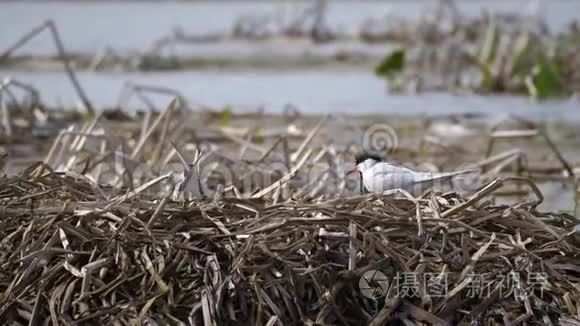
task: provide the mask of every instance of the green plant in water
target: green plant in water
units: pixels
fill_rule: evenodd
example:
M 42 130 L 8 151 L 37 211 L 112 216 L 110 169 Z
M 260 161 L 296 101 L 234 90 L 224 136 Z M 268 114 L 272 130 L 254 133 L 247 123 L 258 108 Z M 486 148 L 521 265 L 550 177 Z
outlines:
M 527 85 L 529 94 L 535 98 L 542 99 L 563 95 L 565 88 L 560 75 L 558 67 L 554 60 L 548 57 L 544 50 L 540 52 L 537 65 L 533 69 L 527 81 L 526 85 Z
M 485 90 L 491 90 L 496 82 L 497 79 L 492 70 L 492 65 L 495 60 L 496 53 L 499 42 L 499 30 L 496 21 L 495 16 L 491 16 L 491 20 L 488 26 L 487 26 L 484 43 L 479 55 L 478 60 L 482 74 L 482 80 L 479 88 Z
M 265 138 L 261 129 L 258 129 L 253 136 L 253 141 L 258 144 L 263 144 L 265 140 Z
M 375 74 L 378 76 L 385 77 L 391 79 L 399 73 L 401 72 L 404 67 L 405 63 L 405 49 L 397 49 L 389 54 L 375 69 Z
M 519 93 L 526 93 L 537 99 L 542 99 L 559 96 L 565 94 L 565 89 L 556 61 L 556 55 L 548 56 L 542 42 L 530 42 L 530 34 L 526 31 L 513 40 L 507 34 L 501 34 L 499 29 L 493 19 L 486 31 L 485 41 L 477 60 L 482 76 L 478 91 L 509 91 Z M 500 51 L 500 41 L 511 45 L 506 48 L 504 43 L 503 51 Z
M 499 43 L 500 37 L 500 32 L 496 20 L 495 16 L 491 16 L 491 20 L 488 26 L 487 26 L 484 43 L 479 56 L 480 61 L 486 65 L 491 65 L 495 61 L 495 57 Z
M 397 49 L 388 55 L 375 69 L 375 75 L 386 78 L 388 81 L 389 88 L 391 92 L 402 92 L 405 88 L 406 82 L 404 79 L 400 78 L 400 74 L 404 68 L 405 64 L 405 49 Z
M 579 33 L 572 36 L 568 35 L 555 37 L 542 34 L 535 34 L 525 27 L 518 30 L 511 28 L 505 28 L 501 21 L 492 16 L 485 27 L 479 48 L 474 51 L 469 47 L 464 48 L 463 56 L 468 59 L 461 62 L 457 73 L 461 76 L 466 73 L 479 72 L 480 80 L 474 85 L 470 85 L 459 82 L 455 87 L 470 87 L 479 92 L 505 92 L 529 95 L 534 98 L 541 99 L 570 95 L 572 89 L 577 85 L 577 60 L 574 54 L 578 48 L 578 43 L 574 41 L 580 39 Z M 409 63 L 405 49 L 396 49 L 387 55 L 374 70 L 376 75 L 387 79 L 389 88 L 393 92 L 405 90 L 408 84 L 413 79 L 408 79 L 401 72 L 412 64 L 417 64 L 421 69 L 421 61 Z M 423 71 L 419 69 L 418 74 L 433 74 L 433 69 L 427 69 Z M 428 79 L 432 75 L 419 75 L 419 82 L 425 77 Z M 444 58 L 440 64 L 447 64 Z
M 226 106 L 220 113 L 220 123 L 222 127 L 228 126 L 230 124 L 232 117 L 232 110 L 230 106 Z

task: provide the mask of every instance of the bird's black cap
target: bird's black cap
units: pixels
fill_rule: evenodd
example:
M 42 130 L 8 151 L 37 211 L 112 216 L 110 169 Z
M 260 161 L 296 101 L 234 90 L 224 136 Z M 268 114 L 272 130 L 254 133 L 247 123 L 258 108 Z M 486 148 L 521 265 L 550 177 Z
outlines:
M 383 160 L 380 156 L 372 154 L 366 153 L 362 154 L 360 154 L 356 156 L 355 160 L 355 164 L 357 164 L 357 165 L 367 160 L 367 159 L 371 159 L 380 162 Z

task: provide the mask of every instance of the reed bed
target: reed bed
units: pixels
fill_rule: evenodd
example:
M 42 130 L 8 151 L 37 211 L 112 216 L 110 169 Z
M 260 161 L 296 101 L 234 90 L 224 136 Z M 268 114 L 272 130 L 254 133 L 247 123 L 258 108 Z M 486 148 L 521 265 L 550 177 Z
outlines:
M 343 163 L 352 159 L 352 152 L 362 149 L 359 143 L 345 148 L 331 142 L 320 144 L 327 116 L 302 130 L 289 120 L 286 128 L 254 130 L 237 127 L 222 113 L 213 117 L 222 123 L 218 129 L 175 99 L 164 111 L 133 118 L 113 110 L 65 127 L 54 137 L 45 157 L 20 173 L 0 177 L 0 320 L 9 325 L 89 324 L 214 325 L 247 324 L 274 325 L 299 324 L 319 325 L 336 324 L 357 325 L 414 324 L 433 325 L 476 324 L 572 324 L 578 321 L 580 306 L 577 222 L 570 214 L 538 211 L 543 198 L 535 183 L 524 177 L 488 178 L 468 192 L 429 192 L 420 197 L 359 193 L 358 183 L 345 179 Z M 515 183 L 534 195 L 511 205 L 496 205 L 493 195 Z M 492 173 L 521 158 L 515 153 L 500 153 L 475 165 Z M 533 136 L 531 131 L 510 133 L 496 131 L 496 139 Z
M 40 162 L 20 175 L 1 179 L 0 319 L 15 325 L 60 324 L 184 324 L 225 325 L 237 323 L 252 324 L 359 324 L 384 325 L 398 320 L 404 323 L 449 324 L 473 322 L 516 324 L 556 324 L 561 316 L 576 316 L 580 308 L 577 271 L 579 246 L 574 219 L 566 214 L 540 213 L 536 209 L 542 198 L 509 206 L 495 206 L 486 201 L 487 190 L 508 181 L 530 182 L 526 179 L 498 180 L 470 199 L 454 194 L 435 194 L 412 200 L 376 195 L 363 195 L 323 200 L 290 200 L 275 204 L 270 199 L 225 197 L 212 200 L 172 201 L 168 193 L 146 194 L 141 187 L 120 195 L 79 175 L 69 172 L 55 172 Z M 371 270 L 382 271 L 389 280 L 384 293 L 376 298 L 366 298 L 361 289 L 361 277 Z

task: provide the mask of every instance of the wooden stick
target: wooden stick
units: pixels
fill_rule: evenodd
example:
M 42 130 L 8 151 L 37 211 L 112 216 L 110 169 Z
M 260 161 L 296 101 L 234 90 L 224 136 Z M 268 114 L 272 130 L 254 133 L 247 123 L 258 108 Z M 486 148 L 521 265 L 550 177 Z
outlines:
M 0 57 L 0 63 L 8 58 L 17 50 L 33 38 L 44 30 L 48 28 L 51 34 L 58 53 L 59 58 L 63 62 L 66 73 L 89 115 L 94 116 L 95 111 L 91 103 L 77 79 L 74 71 L 69 61 L 67 53 L 65 50 L 57 28 L 55 24 L 52 20 L 47 20 L 39 26 L 34 28 L 18 40 L 15 44 L 4 51 Z
M 0 55 L 0 62 L 7 60 L 13 53 L 41 32 L 48 27 L 49 21 L 45 21 L 40 25 L 32 29 L 27 33 L 15 42 L 15 44 L 10 47 L 6 50 Z
M 94 116 L 95 112 L 94 108 L 77 79 L 75 72 L 72 68 L 62 42 L 57 28 L 53 21 L 49 20 L 47 24 L 50 30 L 54 41 L 57 48 L 58 54 L 62 61 L 63 61 L 66 73 L 70 80 L 78 95 L 83 103 L 84 107 L 87 111 L 90 116 Z

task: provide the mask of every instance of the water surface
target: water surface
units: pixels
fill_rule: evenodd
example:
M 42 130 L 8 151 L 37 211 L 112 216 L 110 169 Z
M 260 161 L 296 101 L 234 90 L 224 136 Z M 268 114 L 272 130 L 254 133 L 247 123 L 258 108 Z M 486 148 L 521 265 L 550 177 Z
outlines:
M 0 3 L 0 49 L 7 47 L 19 37 L 46 19 L 51 19 L 56 22 L 67 48 L 72 51 L 95 52 L 107 46 L 123 51 L 146 49 L 157 38 L 167 35 L 174 27 L 179 27 L 188 34 L 201 35 L 212 33 L 229 33 L 235 20 L 240 16 L 252 14 L 267 15 L 274 15 L 279 22 L 286 22 L 311 1 L 251 1 L 150 1 L 135 2 L 121 1 L 117 2 L 109 1 L 55 1 L 29 2 L 17 1 Z M 328 1 L 327 22 L 332 28 L 348 32 L 356 31 L 367 18 L 378 18 L 393 14 L 399 17 L 417 18 L 426 13 L 433 12 L 436 0 L 420 1 L 416 0 L 410 1 L 395 0 L 393 1 Z M 552 29 L 562 29 L 572 21 L 580 19 L 580 0 L 512 0 L 508 1 L 492 0 L 457 1 L 461 13 L 466 16 L 479 16 L 483 10 L 537 15 L 541 15 Z M 23 49 L 23 53 L 40 54 L 54 53 L 54 47 L 48 34 L 34 40 Z
M 306 113 L 340 112 L 345 113 L 390 113 L 413 114 L 482 113 L 493 115 L 514 114 L 533 119 L 552 120 L 580 120 L 580 104 L 577 99 L 549 101 L 538 103 L 522 96 L 507 96 L 454 95 L 447 93 L 430 93 L 418 95 L 392 95 L 387 93 L 385 81 L 376 77 L 370 71 L 355 69 L 323 69 L 270 71 L 266 70 L 214 70 L 171 72 L 133 73 L 98 73 L 78 72 L 78 78 L 96 107 L 114 106 L 125 82 L 167 87 L 180 91 L 191 103 L 219 109 L 229 105 L 238 111 L 253 111 L 260 109 L 270 112 L 281 112 L 287 104 L 293 104 Z M 69 81 L 62 72 L 37 72 L 0 70 L 0 78 L 11 76 L 31 84 L 39 89 L 44 101 L 52 105 L 74 106 L 78 100 Z M 168 101 L 166 97 L 152 96 L 153 101 L 162 108 Z M 134 101 L 129 104 L 133 107 L 143 107 L 139 102 Z

